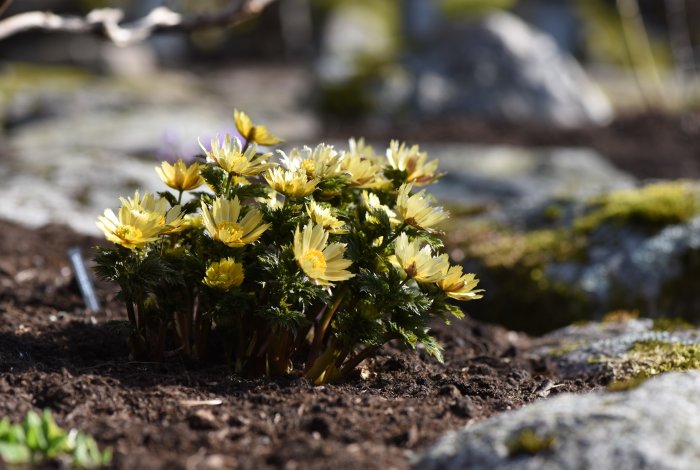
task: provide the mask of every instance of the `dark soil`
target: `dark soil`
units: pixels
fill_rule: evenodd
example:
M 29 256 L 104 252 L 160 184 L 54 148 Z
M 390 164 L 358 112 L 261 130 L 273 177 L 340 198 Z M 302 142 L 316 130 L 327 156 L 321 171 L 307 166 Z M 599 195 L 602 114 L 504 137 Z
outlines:
M 586 127 L 563 130 L 544 125 L 488 122 L 458 118 L 436 121 L 427 121 L 397 126 L 368 126 L 333 123 L 327 125 L 325 131 L 328 136 L 343 139 L 348 135 L 365 136 L 368 140 L 387 141 L 391 139 L 399 139 L 411 142 L 468 142 L 479 144 L 513 145 L 537 147 L 591 147 L 617 167 L 639 178 L 700 178 L 700 113 L 681 115 L 669 115 L 657 113 L 639 115 L 621 116 L 606 127 Z
M 528 337 L 470 320 L 436 327 L 436 334 L 445 346 L 445 365 L 441 365 L 420 351 L 406 351 L 390 346 L 363 368 L 356 378 L 345 384 L 315 387 L 300 377 L 248 379 L 234 376 L 226 366 L 186 367 L 176 356 L 163 363 L 138 363 L 127 360 L 126 337 L 111 321 L 126 319 L 123 307 L 115 298 L 115 287 L 97 284 L 104 310 L 94 315 L 85 310 L 65 254 L 68 247 L 79 245 L 89 258 L 90 248 L 100 242 L 56 225 L 33 230 L 0 220 L 0 414 L 18 422 L 29 409 L 51 408 L 60 424 L 92 434 L 102 446 L 111 446 L 115 452 L 113 467 L 122 469 L 149 468 L 300 468 L 408 468 L 411 452 L 425 448 L 444 432 L 506 410 L 517 408 L 549 394 L 593 389 L 600 380 L 560 381 L 543 363 L 527 355 Z M 197 404 L 198 400 L 220 400 L 219 404 Z M 553 381 L 560 386 L 548 390 Z

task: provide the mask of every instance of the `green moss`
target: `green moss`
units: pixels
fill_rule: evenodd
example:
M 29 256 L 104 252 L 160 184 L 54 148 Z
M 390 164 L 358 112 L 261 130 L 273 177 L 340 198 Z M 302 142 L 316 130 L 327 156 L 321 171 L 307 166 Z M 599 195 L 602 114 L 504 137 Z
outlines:
M 615 381 L 608 385 L 607 388 L 610 391 L 619 392 L 626 391 L 634 389 L 638 387 L 643 383 L 647 381 L 649 377 L 642 374 L 636 376 L 630 377 Z
M 692 329 L 695 327 L 686 320 L 682 318 L 675 317 L 671 318 L 667 317 L 660 318 L 654 319 L 652 329 L 656 331 L 680 331 L 685 330 Z
M 530 455 L 534 455 L 548 451 L 553 448 L 557 441 L 556 437 L 548 434 L 544 435 L 538 434 L 536 430 L 531 428 L 526 428 L 521 430 L 506 442 L 506 446 L 508 450 L 509 456 Z
M 470 306 L 470 314 L 477 318 L 500 323 L 510 328 L 534 334 L 540 334 L 590 317 L 590 303 L 582 291 L 565 283 L 549 278 L 546 273 L 546 266 L 551 263 L 578 260 L 584 255 L 585 245 L 582 237 L 570 236 L 564 231 L 556 229 L 547 229 L 524 232 L 509 230 L 494 224 L 482 224 L 461 227 L 450 230 L 452 243 L 457 243 L 464 259 L 477 261 L 481 266 L 470 268 L 479 273 L 483 285 L 498 288 L 500 295 L 491 295 L 478 305 Z
M 509 9 L 513 7 L 516 2 L 515 0 L 441 0 L 440 7 L 444 15 L 457 18 L 466 17 L 472 17 L 488 13 L 499 10 Z
M 630 223 L 641 226 L 657 229 L 670 224 L 680 223 L 688 220 L 700 212 L 700 203 L 697 192 L 692 184 L 684 181 L 677 181 L 651 184 L 641 188 L 617 191 L 595 198 L 590 201 L 587 213 L 574 221 L 573 228 L 579 232 L 588 233 L 604 223 L 610 222 L 621 223 Z
M 583 341 L 575 341 L 573 342 L 564 344 L 557 348 L 553 348 L 547 352 L 548 355 L 554 357 L 562 357 L 583 347 L 586 343 Z
M 15 63 L 6 64 L 0 73 L 0 96 L 9 96 L 22 90 L 44 86 L 49 86 L 55 89 L 75 89 L 83 85 L 89 77 L 87 73 L 79 69 L 59 66 L 39 66 L 31 64 Z
M 636 341 L 626 353 L 618 357 L 612 358 L 603 356 L 591 358 L 589 362 L 593 364 L 608 364 L 617 380 L 622 381 L 632 378 L 648 378 L 666 372 L 700 370 L 700 344 L 690 344 L 676 343 L 654 340 Z

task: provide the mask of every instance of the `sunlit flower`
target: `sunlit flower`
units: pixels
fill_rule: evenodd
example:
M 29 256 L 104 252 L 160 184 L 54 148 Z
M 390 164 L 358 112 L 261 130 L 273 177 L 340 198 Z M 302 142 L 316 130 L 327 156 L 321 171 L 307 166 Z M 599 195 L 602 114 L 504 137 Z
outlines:
M 307 196 L 314 192 L 319 181 L 317 178 L 309 179 L 305 171 L 301 170 L 294 171 L 284 170 L 278 167 L 267 171 L 264 176 L 271 188 L 289 197 L 296 198 Z
M 255 142 L 260 145 L 269 146 L 283 142 L 283 139 L 277 137 L 270 133 L 265 126 L 259 125 L 254 125 L 252 121 L 248 115 L 241 111 L 235 110 L 234 115 L 235 124 L 238 131 L 247 141 Z
M 439 281 L 446 275 L 449 268 L 449 261 L 446 253 L 436 257 L 432 256 L 431 248 L 427 244 L 421 248 L 419 239 L 415 239 L 409 242 L 407 235 L 403 232 L 395 242 L 395 254 L 396 262 L 406 273 L 410 277 L 419 282 L 426 283 L 431 283 Z
M 271 156 L 271 153 L 266 153 L 261 155 L 257 155 L 257 149 L 255 144 L 249 145 L 247 149 L 243 153 L 243 147 L 239 139 L 226 134 L 222 144 L 218 137 L 211 141 L 211 150 L 207 150 L 200 142 L 202 149 L 207 156 L 207 160 L 216 164 L 228 173 L 238 176 L 255 176 L 270 168 L 274 167 L 275 163 L 267 163 L 266 159 Z
M 203 184 L 204 180 L 199 173 L 200 164 L 196 162 L 187 167 L 182 160 L 178 160 L 173 166 L 164 160 L 161 164 L 161 167 L 156 167 L 155 170 L 165 184 L 174 189 L 180 191 L 188 191 L 196 188 Z
M 229 257 L 216 262 L 212 262 L 207 269 L 205 275 L 203 282 L 210 287 L 222 290 L 227 290 L 241 285 L 244 279 L 244 274 L 243 265 L 235 261 L 235 259 Z
M 379 210 L 386 213 L 392 226 L 397 225 L 399 221 L 395 212 L 386 205 L 381 204 L 379 197 L 375 194 L 365 190 L 361 192 L 361 197 L 366 208 L 370 211 L 375 211 Z M 368 212 L 366 215 L 366 221 L 369 223 L 375 224 L 379 222 L 376 216 L 373 215 Z
M 282 155 L 281 162 L 287 170 L 294 171 L 304 170 L 309 179 L 317 178 L 321 179 L 339 175 L 342 172 L 339 165 L 340 161 L 340 156 L 333 146 L 324 144 L 319 144 L 316 148 L 312 149 L 306 146 L 301 149 L 293 148 L 287 156 L 283 151 L 277 151 Z
M 386 150 L 386 155 L 390 165 L 394 168 L 403 171 L 407 172 L 406 182 L 413 183 L 417 186 L 423 186 L 431 183 L 439 179 L 441 175 L 437 173 L 438 164 L 438 160 L 427 161 L 427 152 L 421 152 L 418 145 L 408 148 L 405 143 L 400 143 L 395 140 L 390 142 L 390 147 Z
M 478 285 L 479 281 L 473 273 L 463 274 L 463 270 L 462 266 L 459 265 L 450 267 L 443 279 L 437 281 L 437 285 L 450 297 L 459 300 L 465 301 L 483 298 L 483 289 L 473 289 Z
M 162 232 L 163 226 L 160 219 L 157 215 L 132 211 L 128 207 L 122 206 L 119 211 L 118 218 L 111 209 L 106 209 L 103 216 L 99 216 L 97 224 L 98 228 L 104 233 L 107 240 L 132 250 L 142 248 L 148 243 L 155 241 Z
M 294 238 L 294 253 L 296 261 L 305 274 L 317 284 L 332 286 L 334 282 L 342 281 L 352 278 L 354 274 L 346 270 L 353 262 L 343 258 L 346 246 L 340 243 L 327 244 L 329 234 L 321 226 L 310 223 L 304 227 L 303 232 L 297 227 Z
M 231 200 L 220 197 L 213 202 L 211 213 L 206 204 L 202 201 L 202 216 L 204 224 L 211 237 L 231 247 L 240 247 L 256 241 L 271 224 L 262 224 L 263 219 L 262 215 L 257 209 L 252 209 L 239 221 L 241 206 L 237 197 Z
M 316 203 L 315 201 L 311 201 L 307 206 L 307 212 L 313 223 L 321 225 L 326 230 L 332 234 L 345 234 L 349 232 L 345 227 L 344 222 L 334 217 L 329 207 L 324 207 Z
M 151 193 L 145 192 L 142 198 L 137 190 L 133 197 L 125 198 L 121 197 L 119 198 L 123 208 L 127 209 L 135 215 L 140 215 L 146 217 L 152 217 L 161 229 L 161 234 L 167 234 L 177 232 L 183 228 L 184 216 L 179 205 L 174 206 L 168 210 L 168 203 L 166 199 L 161 197 L 156 197 Z
M 404 184 L 398 189 L 397 204 L 398 215 L 403 222 L 416 228 L 430 232 L 435 231 L 431 228 L 437 224 L 448 218 L 449 214 L 441 207 L 431 207 L 424 190 L 411 196 L 409 195 L 413 185 L 409 184 Z
M 341 169 L 347 173 L 350 177 L 350 185 L 355 187 L 362 188 L 376 187 L 377 185 L 382 183 L 381 176 L 382 167 L 371 160 L 360 155 L 349 153 L 344 153 L 341 162 Z
M 366 144 L 364 138 L 357 139 L 351 138 L 348 142 L 349 149 L 348 153 L 362 157 L 364 159 L 370 160 L 376 163 L 381 163 L 374 150 L 371 146 Z

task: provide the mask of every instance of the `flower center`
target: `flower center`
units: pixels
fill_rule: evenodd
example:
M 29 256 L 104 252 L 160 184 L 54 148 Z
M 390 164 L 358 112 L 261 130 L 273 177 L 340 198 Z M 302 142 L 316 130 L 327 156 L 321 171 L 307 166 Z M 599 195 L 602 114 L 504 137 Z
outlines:
M 415 277 L 418 273 L 417 267 L 415 261 L 412 261 L 411 264 L 404 269 L 406 273 L 409 277 Z
M 220 162 L 220 166 L 229 173 L 240 173 L 247 168 L 249 163 L 247 158 L 240 154 L 228 155 L 224 162 Z
M 326 262 L 325 257 L 321 251 L 315 250 L 310 250 L 304 254 L 301 261 L 302 267 L 306 273 L 313 272 L 325 272 L 326 268 Z
M 308 178 L 313 178 L 314 175 L 316 170 L 316 166 L 313 160 L 308 159 L 304 160 L 303 160 L 301 164 L 301 168 L 305 171 Z
M 409 175 L 413 174 L 415 171 L 417 166 L 417 162 L 415 158 L 411 157 L 409 157 L 406 162 L 406 170 Z
M 131 225 L 123 225 L 118 227 L 116 231 L 116 235 L 123 240 L 128 241 L 141 239 L 143 235 L 141 230 Z
M 229 221 L 225 221 L 217 224 L 217 231 L 218 237 L 222 242 L 227 243 L 231 243 L 240 242 L 243 236 L 244 232 L 243 228 L 238 224 L 234 222 Z

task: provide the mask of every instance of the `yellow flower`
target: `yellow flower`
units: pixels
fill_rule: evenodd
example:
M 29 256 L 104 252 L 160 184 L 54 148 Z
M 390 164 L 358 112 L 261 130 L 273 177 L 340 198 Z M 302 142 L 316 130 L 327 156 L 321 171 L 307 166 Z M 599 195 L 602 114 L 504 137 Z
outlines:
M 390 142 L 390 146 L 387 150 L 386 155 L 389 162 L 392 167 L 407 173 L 406 182 L 421 186 L 432 183 L 439 179 L 442 175 L 437 173 L 438 160 L 434 160 L 427 162 L 427 152 L 420 152 L 418 144 L 408 148 L 405 143 L 400 143 L 395 140 Z
M 128 207 L 122 206 L 119 211 L 118 218 L 111 209 L 106 209 L 103 216 L 99 216 L 97 224 L 98 228 L 104 233 L 107 240 L 132 250 L 142 248 L 148 243 L 155 241 L 162 232 L 163 226 L 159 217 L 155 214 L 143 213 L 130 210 Z
M 297 263 L 310 279 L 319 285 L 333 286 L 333 282 L 343 281 L 351 278 L 355 275 L 346 270 L 353 262 L 343 258 L 345 250 L 345 244 L 337 243 L 327 244 L 329 234 L 321 226 L 310 223 L 304 227 L 303 232 L 297 227 L 294 238 L 294 253 Z
M 255 144 L 250 144 L 244 153 L 241 142 L 237 137 L 232 137 L 227 133 L 221 145 L 218 137 L 211 141 L 211 151 L 209 151 L 200 143 L 201 148 L 205 152 L 208 161 L 215 163 L 225 171 L 230 174 L 238 176 L 255 176 L 270 168 L 274 167 L 275 163 L 267 163 L 265 159 L 272 155 L 268 153 L 257 155 L 257 149 Z
M 315 189 L 319 181 L 317 178 L 309 179 L 305 171 L 301 170 L 293 171 L 285 170 L 278 167 L 268 170 L 264 176 L 271 188 L 289 197 L 298 198 L 310 195 Z
M 294 171 L 304 170 L 309 179 L 316 178 L 322 179 L 338 175 L 341 173 L 339 165 L 340 161 L 340 157 L 332 145 L 320 144 L 314 150 L 307 146 L 301 149 L 293 148 L 287 156 L 283 151 L 278 151 L 282 156 L 281 162 L 287 170 Z
M 330 208 L 321 206 L 314 201 L 311 201 L 307 206 L 307 212 L 313 223 L 321 225 L 326 230 L 332 234 L 345 234 L 349 232 L 344 226 L 344 222 L 333 216 Z
M 231 247 L 240 247 L 256 241 L 271 224 L 261 224 L 263 219 L 262 215 L 257 209 L 252 209 L 239 221 L 241 206 L 237 196 L 232 201 L 219 196 L 213 203 L 211 212 L 203 201 L 202 204 L 202 216 L 204 224 L 211 237 Z
M 178 160 L 173 166 L 166 162 L 162 162 L 161 167 L 156 167 L 155 170 L 165 184 L 174 189 L 180 191 L 186 191 L 194 189 L 205 183 L 199 173 L 200 163 L 194 163 L 188 167 L 182 160 Z
M 435 232 L 431 227 L 448 218 L 449 214 L 441 207 L 431 207 L 426 197 L 424 190 L 409 197 L 413 184 L 404 184 L 398 189 L 397 204 L 397 208 L 400 219 L 405 223 L 419 229 L 425 230 L 429 232 Z
M 366 158 L 361 155 L 352 153 L 345 153 L 341 161 L 341 169 L 348 173 L 351 179 L 350 185 L 354 187 L 365 188 L 375 187 L 383 185 L 385 180 L 381 176 L 382 168 L 372 160 Z
M 284 141 L 270 133 L 265 126 L 259 125 L 255 126 L 249 116 L 242 111 L 234 110 L 234 117 L 236 128 L 243 137 L 245 139 L 250 142 L 255 142 L 260 145 L 267 146 L 274 145 Z
M 463 275 L 463 267 L 458 265 L 450 267 L 443 279 L 437 281 L 437 285 L 450 297 L 459 300 L 467 301 L 482 298 L 483 289 L 473 289 L 478 285 L 479 281 L 472 272 Z
M 176 232 L 182 229 L 184 223 L 183 214 L 179 205 L 174 206 L 168 210 L 168 203 L 166 199 L 161 197 L 156 198 L 153 194 L 147 192 L 141 197 L 138 191 L 136 191 L 133 198 L 119 198 L 123 206 L 136 215 L 141 215 L 147 217 L 153 217 L 155 221 L 161 228 L 161 234 L 167 234 Z
M 205 275 L 203 282 L 208 286 L 216 289 L 227 290 L 241 285 L 244 279 L 244 275 L 243 264 L 235 262 L 235 259 L 229 257 L 216 262 L 212 262 L 207 269 Z
M 420 248 L 420 242 L 417 238 L 410 243 L 406 234 L 402 233 L 397 240 L 395 244 L 395 252 L 396 264 L 404 270 L 408 276 L 419 282 L 426 283 L 430 283 L 437 282 L 447 274 L 449 267 L 449 261 L 446 253 L 436 257 L 432 256 L 431 249 L 429 245 Z
M 376 163 L 380 163 L 380 162 L 372 146 L 366 144 L 364 138 L 357 139 L 351 138 L 348 143 L 349 143 L 349 151 L 348 153 L 362 157 L 364 159 L 370 160 Z
M 380 210 L 386 213 L 389 218 L 391 225 L 394 226 L 399 223 L 396 213 L 387 206 L 382 204 L 376 194 L 364 190 L 361 194 L 362 201 L 368 210 L 375 211 Z M 369 223 L 375 224 L 379 222 L 377 218 L 367 212 L 366 217 L 366 221 Z

